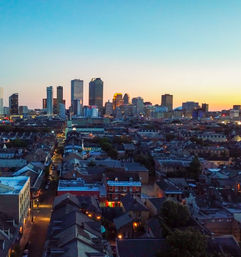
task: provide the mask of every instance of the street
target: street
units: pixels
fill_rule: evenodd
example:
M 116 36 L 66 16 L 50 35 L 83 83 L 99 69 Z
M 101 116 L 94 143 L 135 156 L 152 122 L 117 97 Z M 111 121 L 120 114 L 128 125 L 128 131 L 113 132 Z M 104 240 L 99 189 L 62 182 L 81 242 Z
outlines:
M 42 200 L 37 208 L 32 210 L 32 213 L 34 217 L 34 223 L 31 229 L 29 243 L 29 257 L 42 257 L 49 223 L 50 221 L 52 206 L 54 199 L 56 195 L 56 186 L 55 184 L 58 178 L 58 175 L 56 169 L 53 169 L 53 166 L 61 165 L 62 161 L 59 154 L 55 152 L 52 158 L 52 165 L 50 166 L 50 170 L 48 184 L 48 189 L 43 192 Z
M 44 245 L 46 239 L 47 231 L 50 219 L 52 207 L 52 205 L 55 195 L 55 190 L 49 190 L 44 193 L 43 200 L 40 204 L 38 209 L 34 209 L 32 212 L 34 217 L 34 223 L 31 230 L 30 234 L 29 245 L 29 257 L 42 257 Z

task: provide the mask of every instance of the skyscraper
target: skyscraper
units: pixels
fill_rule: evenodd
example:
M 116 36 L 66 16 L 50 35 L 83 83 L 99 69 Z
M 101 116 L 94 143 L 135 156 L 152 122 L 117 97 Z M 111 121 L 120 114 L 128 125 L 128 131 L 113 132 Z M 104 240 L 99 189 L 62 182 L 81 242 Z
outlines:
M 76 100 L 80 101 L 80 104 L 83 105 L 83 80 L 75 79 L 73 80 L 71 80 L 71 104 L 73 104 L 74 100 Z
M 19 96 L 18 98 L 18 93 L 14 93 L 16 94 L 12 94 L 9 98 L 9 109 L 10 115 L 18 115 L 18 107 L 19 105 L 18 100 Z
M 136 106 L 136 110 L 137 114 L 138 115 L 144 112 L 144 103 L 143 98 L 139 97 L 134 98 L 132 100 L 132 104 Z
M 208 112 L 209 108 L 209 105 L 206 103 L 202 103 L 202 107 L 201 108 L 204 112 Z
M 124 104 L 124 99 L 123 101 L 122 94 L 120 93 L 115 93 L 113 99 L 113 108 L 114 110 L 118 107 Z
M 128 94 L 126 93 L 125 93 L 123 98 L 124 102 L 124 104 L 129 104 L 129 100 L 130 98 Z
M 173 95 L 168 94 L 164 94 L 163 96 L 162 94 L 161 102 L 161 106 L 163 107 L 167 107 L 168 111 L 172 111 L 173 109 Z
M 3 89 L 4 88 L 0 87 L 0 115 L 3 115 L 4 114 L 3 101 Z
M 94 78 L 90 81 L 89 86 L 89 105 L 96 105 L 99 109 L 100 111 L 103 106 L 103 81 L 99 78 Z
M 54 87 L 51 86 L 47 87 L 47 115 L 53 115 L 53 88 Z
M 81 109 L 83 105 L 83 80 L 75 79 L 73 80 L 71 80 L 71 104 L 72 110 L 75 115 L 80 115 Z
M 63 103 L 63 87 L 62 86 L 58 86 L 57 89 L 57 99 L 58 103 Z
M 105 114 L 107 117 L 112 115 L 113 113 L 113 105 L 109 100 L 107 103 L 106 101 L 105 108 Z

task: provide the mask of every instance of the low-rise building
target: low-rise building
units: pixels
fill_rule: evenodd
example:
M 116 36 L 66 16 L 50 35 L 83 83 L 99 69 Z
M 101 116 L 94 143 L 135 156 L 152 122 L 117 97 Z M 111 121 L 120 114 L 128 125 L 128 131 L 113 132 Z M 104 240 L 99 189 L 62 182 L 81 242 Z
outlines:
M 140 181 L 139 180 L 135 180 L 131 177 L 130 176 L 129 180 L 121 178 L 115 177 L 116 178 L 112 179 L 107 178 L 106 180 L 107 200 L 110 202 L 119 202 L 121 198 L 129 193 L 134 196 L 141 197 L 141 187 L 142 185 Z
M 27 218 L 30 206 L 30 178 L 25 176 L 19 176 L 17 177 L 1 177 L 0 180 L 0 210 L 4 213 L 15 219 L 16 223 L 23 224 Z

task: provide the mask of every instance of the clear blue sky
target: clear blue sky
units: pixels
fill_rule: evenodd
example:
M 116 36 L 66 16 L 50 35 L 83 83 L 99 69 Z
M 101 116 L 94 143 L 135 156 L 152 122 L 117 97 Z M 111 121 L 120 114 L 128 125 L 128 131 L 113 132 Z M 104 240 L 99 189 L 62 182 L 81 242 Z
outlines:
M 32 107 L 41 107 L 41 100 L 45 95 L 45 87 L 49 85 L 63 85 L 65 89 L 65 96 L 69 104 L 70 92 L 70 80 L 74 78 L 84 79 L 85 85 L 85 101 L 87 105 L 88 83 L 92 77 L 101 77 L 104 81 L 104 90 L 105 100 L 111 99 L 115 92 L 128 92 L 131 97 L 140 96 L 155 103 L 160 103 L 161 93 L 174 93 L 175 106 L 180 105 L 182 101 L 193 100 L 210 103 L 212 109 L 218 109 L 241 103 L 241 1 L 227 0 L 130 0 L 126 1 L 112 0 L 8 0 L 0 0 L 0 86 L 4 88 L 6 100 L 10 93 L 19 92 L 20 96 L 20 103 Z

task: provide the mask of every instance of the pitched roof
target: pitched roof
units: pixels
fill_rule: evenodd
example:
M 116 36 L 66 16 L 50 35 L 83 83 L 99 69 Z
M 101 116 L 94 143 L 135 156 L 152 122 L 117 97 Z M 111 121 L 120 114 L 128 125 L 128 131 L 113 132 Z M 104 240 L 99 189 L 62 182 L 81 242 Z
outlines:
M 177 187 L 169 181 L 165 179 L 161 179 L 161 180 L 156 182 L 156 183 L 160 188 L 161 189 L 166 193 L 175 193 L 182 194 L 182 191 Z
M 148 211 L 148 210 L 141 201 L 136 200 L 138 199 L 133 198 L 133 196 L 129 193 L 121 199 L 121 201 L 126 212 L 133 211 Z
M 133 222 L 134 219 L 127 213 L 124 214 L 114 219 L 113 218 L 113 222 L 117 230 L 121 229 L 120 228 L 125 226 Z

